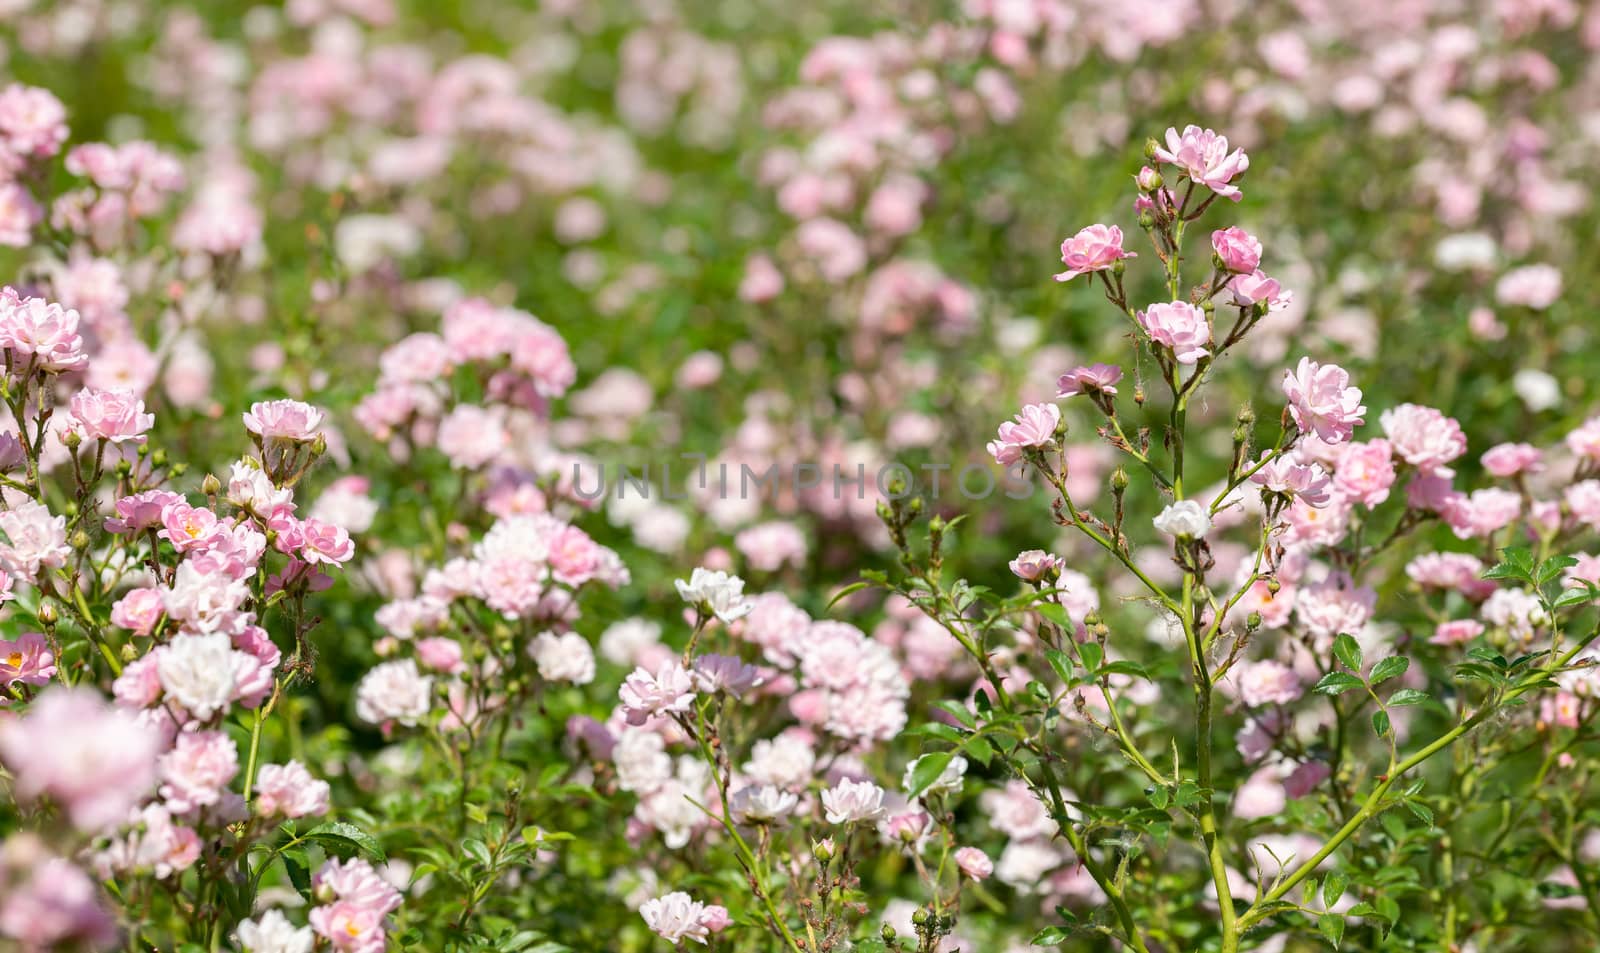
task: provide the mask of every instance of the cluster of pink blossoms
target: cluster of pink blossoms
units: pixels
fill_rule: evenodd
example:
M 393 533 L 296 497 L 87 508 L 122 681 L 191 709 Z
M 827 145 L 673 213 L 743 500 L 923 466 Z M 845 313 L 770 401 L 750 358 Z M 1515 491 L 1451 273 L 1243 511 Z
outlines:
M 346 953 L 380 953 L 387 948 L 386 917 L 401 905 L 401 894 L 363 859 L 343 861 L 335 859 L 327 862 L 312 879 L 313 894 L 321 902 L 310 911 L 309 919 L 312 929 L 334 949 Z
M 544 492 L 536 485 L 547 476 L 563 477 L 559 470 L 564 458 L 551 452 L 539 433 L 549 402 L 566 394 L 577 374 L 565 342 L 554 329 L 523 311 L 495 306 L 480 298 L 465 298 L 447 307 L 440 333 L 423 332 L 410 335 L 391 346 L 380 358 L 380 376 L 376 390 L 357 405 L 354 418 L 376 439 L 388 443 L 392 452 L 404 457 L 417 447 L 435 447 L 462 470 L 499 469 L 494 493 L 502 515 L 541 510 Z M 452 403 L 450 376 L 469 370 L 479 381 L 485 404 Z
M 700 699 L 722 696 L 750 704 L 769 698 L 788 699 L 784 710 L 797 722 L 773 737 L 755 740 L 745 763 L 731 770 L 726 782 L 733 810 L 742 824 L 783 824 L 798 820 L 815 808 L 809 789 L 820 768 L 823 748 L 830 744 L 865 754 L 872 744 L 892 738 L 905 724 L 910 675 L 885 640 L 874 639 L 847 623 L 812 619 L 778 592 L 745 599 L 739 578 L 698 568 L 689 581 L 678 581 L 686 602 L 721 620 L 729 636 L 758 650 L 763 661 L 750 665 L 733 656 L 707 653 L 694 656 L 687 665 L 659 641 L 660 630 L 635 622 L 616 625 L 601 638 L 601 650 L 610 660 L 636 666 L 620 688 L 618 705 L 604 724 L 578 717 L 568 724 L 569 734 L 590 756 L 612 764 L 619 788 L 639 798 L 629 830 L 637 840 L 657 831 L 669 848 L 682 848 L 697 834 L 712 836 L 716 823 L 694 804 L 717 801 L 708 766 L 693 751 L 673 757 L 669 748 L 687 743 L 686 728 Z M 855 757 L 834 759 L 827 778 L 851 785 L 868 774 Z M 877 812 L 851 820 L 879 820 Z M 924 814 L 919 829 L 929 827 Z
M 569 632 L 579 614 L 578 594 L 586 586 L 620 587 L 629 582 L 628 570 L 614 551 L 601 545 L 581 529 L 548 512 L 499 519 L 470 552 L 429 570 L 418 584 L 409 574 L 391 579 L 391 601 L 377 612 L 377 621 L 390 635 L 376 646 L 380 655 L 389 656 L 408 646 L 409 655 L 378 664 L 357 686 L 357 713 L 364 720 L 377 725 L 418 725 L 434 708 L 435 678 L 442 679 L 447 701 L 446 725 L 459 725 L 490 713 L 480 706 L 466 703 L 469 684 L 492 681 L 503 660 L 473 660 L 467 645 L 445 634 L 456 629 L 450 622 L 454 610 L 521 621 L 542 631 L 521 648 L 545 680 L 585 683 L 594 677 L 593 655 L 587 641 Z M 502 698 L 489 707 L 497 710 Z
M 31 241 L 33 228 L 43 220 L 44 210 L 26 184 L 18 180 L 41 162 L 57 154 L 67 138 L 66 113 L 62 103 L 47 90 L 12 83 L 0 92 L 0 245 L 25 248 Z
M 25 378 L 35 371 L 53 373 L 81 370 L 88 362 L 79 328 L 80 317 L 77 311 L 37 297 L 25 297 L 9 285 L 0 290 L 0 348 L 4 348 L 10 363 L 20 377 Z

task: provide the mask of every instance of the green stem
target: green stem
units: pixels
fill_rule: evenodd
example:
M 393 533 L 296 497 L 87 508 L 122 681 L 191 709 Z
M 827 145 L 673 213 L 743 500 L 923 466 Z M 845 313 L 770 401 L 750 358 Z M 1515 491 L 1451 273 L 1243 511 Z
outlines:
M 1309 876 L 1372 817 L 1384 809 L 1383 798 L 1402 776 L 1449 746 L 1493 715 L 1505 704 L 1533 690 L 1545 674 L 1562 669 L 1600 635 L 1600 629 L 1596 629 L 1535 678 L 1513 687 L 1499 700 L 1492 699 L 1475 713 L 1396 765 L 1394 770 L 1383 776 L 1355 814 L 1314 854 L 1293 872 L 1255 902 L 1240 921 L 1241 929 L 1270 915 L 1262 908 L 1278 900 Z

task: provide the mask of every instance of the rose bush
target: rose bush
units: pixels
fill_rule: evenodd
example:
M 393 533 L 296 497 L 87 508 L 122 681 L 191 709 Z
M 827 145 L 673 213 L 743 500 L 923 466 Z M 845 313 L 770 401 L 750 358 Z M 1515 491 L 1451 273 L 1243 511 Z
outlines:
M 987 0 L 948 5 L 301 0 L 240 10 L 205 2 L 0 0 L 0 911 L 0 947 L 31 951 L 829 951 L 1590 949 L 1600 935 L 1600 846 L 1594 790 L 1600 457 L 1589 283 L 1600 11 L 1569 2 L 1171 3 Z

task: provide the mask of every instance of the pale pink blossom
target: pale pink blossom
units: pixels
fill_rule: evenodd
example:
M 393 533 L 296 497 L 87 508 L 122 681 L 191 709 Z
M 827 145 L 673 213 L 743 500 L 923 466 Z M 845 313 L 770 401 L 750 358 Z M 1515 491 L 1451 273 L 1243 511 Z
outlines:
M 63 567 L 72 552 L 65 539 L 66 516 L 53 516 L 45 505 L 30 499 L 24 499 L 5 510 L 0 510 L 0 530 L 5 536 L 0 542 L 0 568 L 7 572 L 31 581 L 37 579 L 41 570 Z
M 1322 365 L 1303 356 L 1294 370 L 1285 372 L 1282 385 L 1293 419 L 1302 433 L 1314 434 L 1326 443 L 1335 444 L 1349 440 L 1355 427 L 1362 423 L 1367 408 L 1361 404 L 1362 394 L 1361 389 L 1351 386 L 1348 372 L 1336 365 Z
M 1330 477 L 1319 463 L 1303 463 L 1287 455 L 1274 455 L 1261 464 L 1249 480 L 1261 486 L 1264 491 L 1292 497 L 1313 508 L 1325 506 L 1329 499 Z
M 380 725 L 393 721 L 408 726 L 415 726 L 423 720 L 432 708 L 433 679 L 420 673 L 413 659 L 405 659 L 382 663 L 368 672 L 356 686 L 356 714 L 367 723 Z
M 0 684 L 9 685 L 21 683 L 40 687 L 49 683 L 57 671 L 55 654 L 49 642 L 42 633 L 32 632 L 20 634 L 15 640 L 0 640 Z
M 1178 364 L 1192 365 L 1211 354 L 1206 346 L 1211 342 L 1211 329 L 1204 311 L 1185 301 L 1175 301 L 1168 303 L 1156 303 L 1137 313 L 1137 321 L 1155 343 L 1171 349 Z
M 78 332 L 80 317 L 78 311 L 35 297 L 25 297 L 9 286 L 0 290 L 0 347 L 10 351 L 14 364 L 54 373 L 83 368 L 88 362 L 83 339 Z
M 1389 441 L 1382 439 L 1349 443 L 1342 448 L 1335 467 L 1334 484 L 1337 490 L 1348 499 L 1359 502 L 1368 507 L 1375 507 L 1387 500 L 1397 476 L 1393 460 L 1393 451 Z
M 154 423 L 154 415 L 145 413 L 145 403 L 129 390 L 102 391 L 86 388 L 74 394 L 69 403 L 69 409 L 73 419 L 73 429 L 88 439 L 119 443 L 130 440 L 142 440 Z
M 156 780 L 156 761 L 162 740 L 157 732 L 102 699 L 90 689 L 53 687 L 38 695 L 23 715 L 0 720 L 0 756 L 11 772 L 13 789 L 18 799 L 28 801 L 47 795 L 56 801 L 76 828 L 94 833 L 125 819 L 131 810 L 151 792 Z
M 1560 298 L 1563 283 L 1561 272 L 1553 266 L 1546 264 L 1532 264 L 1513 269 L 1502 276 L 1497 283 L 1495 289 L 1496 300 L 1503 305 L 1515 305 L 1540 310 L 1548 308 Z
M 1540 472 L 1543 468 L 1543 453 L 1537 448 L 1525 443 L 1503 443 L 1495 446 L 1486 451 L 1481 458 L 1482 465 L 1487 472 L 1496 477 L 1505 478 Z
M 1455 645 L 1464 643 L 1476 638 L 1484 632 L 1483 624 L 1473 619 L 1459 619 L 1441 623 L 1437 626 L 1433 635 L 1429 638 L 1429 643 L 1437 645 Z
M 687 940 L 705 945 L 711 928 L 706 922 L 707 906 L 683 892 L 674 892 L 648 900 L 640 906 L 639 912 L 647 927 L 654 933 L 676 946 Z
M 1345 574 L 1333 573 L 1321 582 L 1302 587 L 1296 599 L 1295 614 L 1301 624 L 1314 635 L 1327 640 L 1338 634 L 1359 634 L 1371 618 L 1378 595 L 1369 587 L 1358 587 Z
M 279 814 L 288 818 L 326 815 L 330 805 L 330 787 L 327 781 L 314 778 L 301 762 L 291 760 L 285 764 L 263 764 L 258 771 L 256 781 L 256 795 L 253 805 L 256 812 L 264 816 Z
M 1235 305 L 1243 307 L 1251 307 L 1265 303 L 1269 312 L 1280 311 L 1288 307 L 1293 302 L 1293 292 L 1283 290 L 1279 282 L 1259 269 L 1248 274 L 1236 275 L 1229 283 L 1227 288 Z
M 1467 441 L 1459 423 L 1434 408 L 1406 403 L 1386 410 L 1380 416 L 1380 424 L 1389 440 L 1396 456 L 1426 473 L 1440 471 L 1467 451 Z
M 1223 269 L 1236 275 L 1248 275 L 1256 272 L 1261 260 L 1263 248 L 1260 241 L 1242 228 L 1234 226 L 1213 231 L 1211 238 L 1213 250 Z
M 1059 570 L 1065 564 L 1059 557 L 1041 550 L 1028 550 L 1020 553 L 1008 563 L 1013 574 L 1024 581 L 1033 582 L 1045 579 L 1050 572 Z
M 1590 418 L 1565 436 L 1564 441 L 1568 448 L 1575 456 L 1600 463 L 1600 416 Z
M 1272 659 L 1253 662 L 1243 662 L 1238 665 L 1233 676 L 1239 698 L 1246 706 L 1257 707 L 1274 704 L 1281 705 L 1292 703 L 1300 698 L 1304 690 L 1302 682 L 1293 669 Z
M 249 432 L 264 441 L 299 442 L 310 442 L 316 439 L 324 419 L 323 412 L 304 402 L 287 399 L 257 402 L 243 416 L 244 425 Z
M 667 662 L 653 673 L 641 667 L 637 668 L 626 678 L 619 691 L 623 711 L 630 725 L 643 725 L 652 717 L 690 711 L 695 695 L 691 673 L 677 662 Z
M 998 439 L 987 443 L 987 450 L 1001 466 L 1008 466 L 1022 459 L 1026 448 L 1048 446 L 1054 439 L 1055 431 L 1060 421 L 1060 408 L 1053 403 L 1027 404 L 1013 421 L 1002 423 L 998 429 Z
M 67 139 L 66 111 L 60 100 L 48 90 L 13 83 L 0 92 L 0 148 L 21 160 L 44 158 L 55 155 Z
M 981 881 L 986 879 L 994 873 L 994 864 L 987 854 L 977 847 L 966 846 L 957 849 L 953 854 L 953 858 L 958 868 L 964 876 L 975 881 Z
M 1156 148 L 1155 159 L 1181 167 L 1183 173 L 1196 183 L 1207 187 L 1217 194 L 1238 201 L 1243 197 L 1241 191 L 1230 183 L 1245 172 L 1249 165 L 1249 159 L 1240 148 L 1230 152 L 1228 139 L 1211 130 L 1189 125 L 1179 134 L 1176 128 L 1168 128 L 1165 137 L 1165 148 Z
M 301 536 L 300 557 L 308 563 L 335 566 L 348 562 L 354 555 L 355 547 L 347 531 L 341 527 L 323 522 L 314 518 L 308 518 L 300 523 Z
M 1110 395 L 1118 394 L 1116 384 L 1124 375 L 1120 366 L 1097 363 L 1092 365 L 1077 367 L 1060 376 L 1057 383 L 1058 389 L 1057 398 L 1065 398 L 1082 394 L 1104 393 Z
M 227 786 L 239 772 L 238 748 L 226 733 L 219 731 L 181 733 L 172 749 L 160 757 L 161 785 L 160 794 L 174 813 L 184 813 L 219 803 L 227 790 Z
M 549 681 L 562 681 L 580 685 L 587 684 L 593 680 L 595 675 L 595 661 L 593 652 L 587 640 L 577 633 L 570 632 L 561 634 L 546 632 L 537 636 L 530 644 L 528 650 L 542 678 Z
M 847 778 L 841 780 L 834 786 L 822 792 L 821 801 L 827 822 L 831 824 L 845 824 L 876 820 L 884 813 L 883 801 L 884 789 L 869 781 L 854 781 Z
M 1061 258 L 1067 269 L 1055 276 L 1056 281 L 1064 282 L 1083 274 L 1111 269 L 1120 260 L 1138 256 L 1122 249 L 1123 235 L 1119 227 L 1094 224 L 1082 229 L 1061 243 Z

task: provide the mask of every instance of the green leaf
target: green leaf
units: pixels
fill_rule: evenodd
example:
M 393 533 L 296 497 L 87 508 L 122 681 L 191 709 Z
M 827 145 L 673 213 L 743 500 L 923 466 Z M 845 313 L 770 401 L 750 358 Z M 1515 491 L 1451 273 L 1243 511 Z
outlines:
M 1361 649 L 1356 639 L 1349 634 L 1341 634 L 1336 637 L 1333 646 L 1333 651 L 1336 658 L 1349 669 L 1353 672 L 1358 673 L 1363 669 L 1363 657 Z
M 1030 942 L 1031 946 L 1058 946 L 1070 939 L 1068 934 L 1060 928 L 1052 926 L 1044 929 L 1035 934 Z
M 1578 564 L 1578 560 L 1574 557 L 1569 555 L 1556 555 L 1547 558 L 1539 565 L 1535 581 L 1542 586 L 1559 576 L 1563 571 Z
M 1412 688 L 1395 689 L 1395 694 L 1389 697 L 1389 708 L 1404 708 L 1408 705 L 1420 705 L 1427 700 L 1427 692 Z
M 1403 656 L 1394 656 L 1380 661 L 1374 666 L 1370 676 L 1370 683 L 1375 686 L 1387 680 L 1402 674 L 1408 670 L 1410 664 L 1409 659 Z
M 1490 579 L 1510 578 L 1533 582 L 1534 578 L 1534 561 L 1532 553 L 1527 547 L 1507 547 L 1500 552 L 1502 561 L 1484 572 L 1483 578 Z
M 1491 648 L 1479 646 L 1468 651 L 1468 657 L 1475 660 L 1491 664 L 1498 668 L 1503 669 L 1508 668 L 1508 663 L 1504 656 Z
M 1318 929 L 1322 936 L 1326 939 L 1337 949 L 1342 941 L 1345 925 L 1345 920 L 1343 916 L 1329 913 L 1321 915 L 1318 919 Z
M 926 790 L 928 786 L 935 782 L 950 763 L 953 755 L 949 752 L 933 752 L 921 756 L 912 768 L 910 797 L 916 797 Z
M 1348 885 L 1348 877 L 1341 872 L 1336 871 L 1329 874 L 1322 888 L 1322 899 L 1325 908 L 1331 909 L 1343 895 Z
M 1046 649 L 1045 654 L 1046 660 L 1063 682 L 1070 684 L 1073 679 L 1073 661 L 1066 653 L 1055 649 Z
M 1049 601 L 1044 601 L 1036 604 L 1032 607 L 1035 612 L 1043 618 L 1058 627 L 1071 633 L 1075 628 L 1064 607 L 1058 603 Z
M 1146 790 L 1147 799 L 1157 808 L 1165 810 L 1170 802 L 1171 793 L 1165 785 L 1153 785 Z
M 1418 801 L 1412 800 L 1408 800 L 1404 802 L 1407 808 L 1427 827 L 1431 829 L 1434 825 L 1434 816 L 1432 811 L 1425 805 Z
M 1352 689 L 1362 687 L 1364 683 L 1359 677 L 1338 671 L 1329 673 L 1322 677 L 1314 688 L 1314 692 L 1331 696 L 1336 696 Z
M 1106 664 L 1097 671 L 1096 675 L 1126 675 L 1145 680 L 1150 680 L 1150 676 L 1144 667 L 1138 663 L 1127 660 L 1119 660 Z
M 990 765 L 994 755 L 994 749 L 987 740 L 980 735 L 974 735 L 966 741 L 962 748 L 965 753 L 984 766 Z
M 1372 713 L 1372 725 L 1375 733 L 1381 737 L 1389 735 L 1391 726 L 1390 717 L 1386 711 L 1380 709 Z
M 934 706 L 954 717 L 964 728 L 972 729 L 976 728 L 976 720 L 972 712 L 963 704 L 957 701 L 945 700 L 936 703 Z
M 483 841 L 476 839 L 467 839 L 461 845 L 462 851 L 475 862 L 485 869 L 491 867 L 491 857 L 488 847 Z
M 346 856 L 358 853 L 364 854 L 376 862 L 386 861 L 386 855 L 376 839 L 356 826 L 345 822 L 328 822 L 305 834 L 304 839 L 315 842 L 333 852 Z
M 824 608 L 824 612 L 831 610 L 834 605 L 856 592 L 860 591 L 874 584 L 866 581 L 859 581 L 850 584 L 842 588 L 832 597 Z
M 1387 703 L 1391 707 L 1402 707 L 1420 704 L 1426 702 L 1431 697 L 1425 692 L 1420 690 L 1408 688 L 1402 688 L 1395 691 L 1389 698 Z
M 1484 681 L 1493 684 L 1504 680 L 1499 672 L 1484 665 L 1469 663 L 1463 663 L 1455 667 L 1454 677 L 1460 680 Z
M 903 732 L 903 736 L 914 737 L 930 737 L 953 744 L 961 744 L 967 736 L 958 729 L 942 722 L 930 721 L 912 727 Z
M 1080 645 L 1079 651 L 1083 665 L 1091 675 L 1100 670 L 1103 659 L 1103 651 L 1100 645 L 1094 642 L 1087 642 Z
M 302 850 L 288 850 L 279 855 L 291 884 L 298 893 L 309 902 L 311 898 L 311 881 L 309 870 L 308 859 Z
M 1566 590 L 1559 595 L 1553 603 L 1554 608 L 1564 608 L 1589 602 L 1593 597 L 1589 590 L 1575 588 Z

